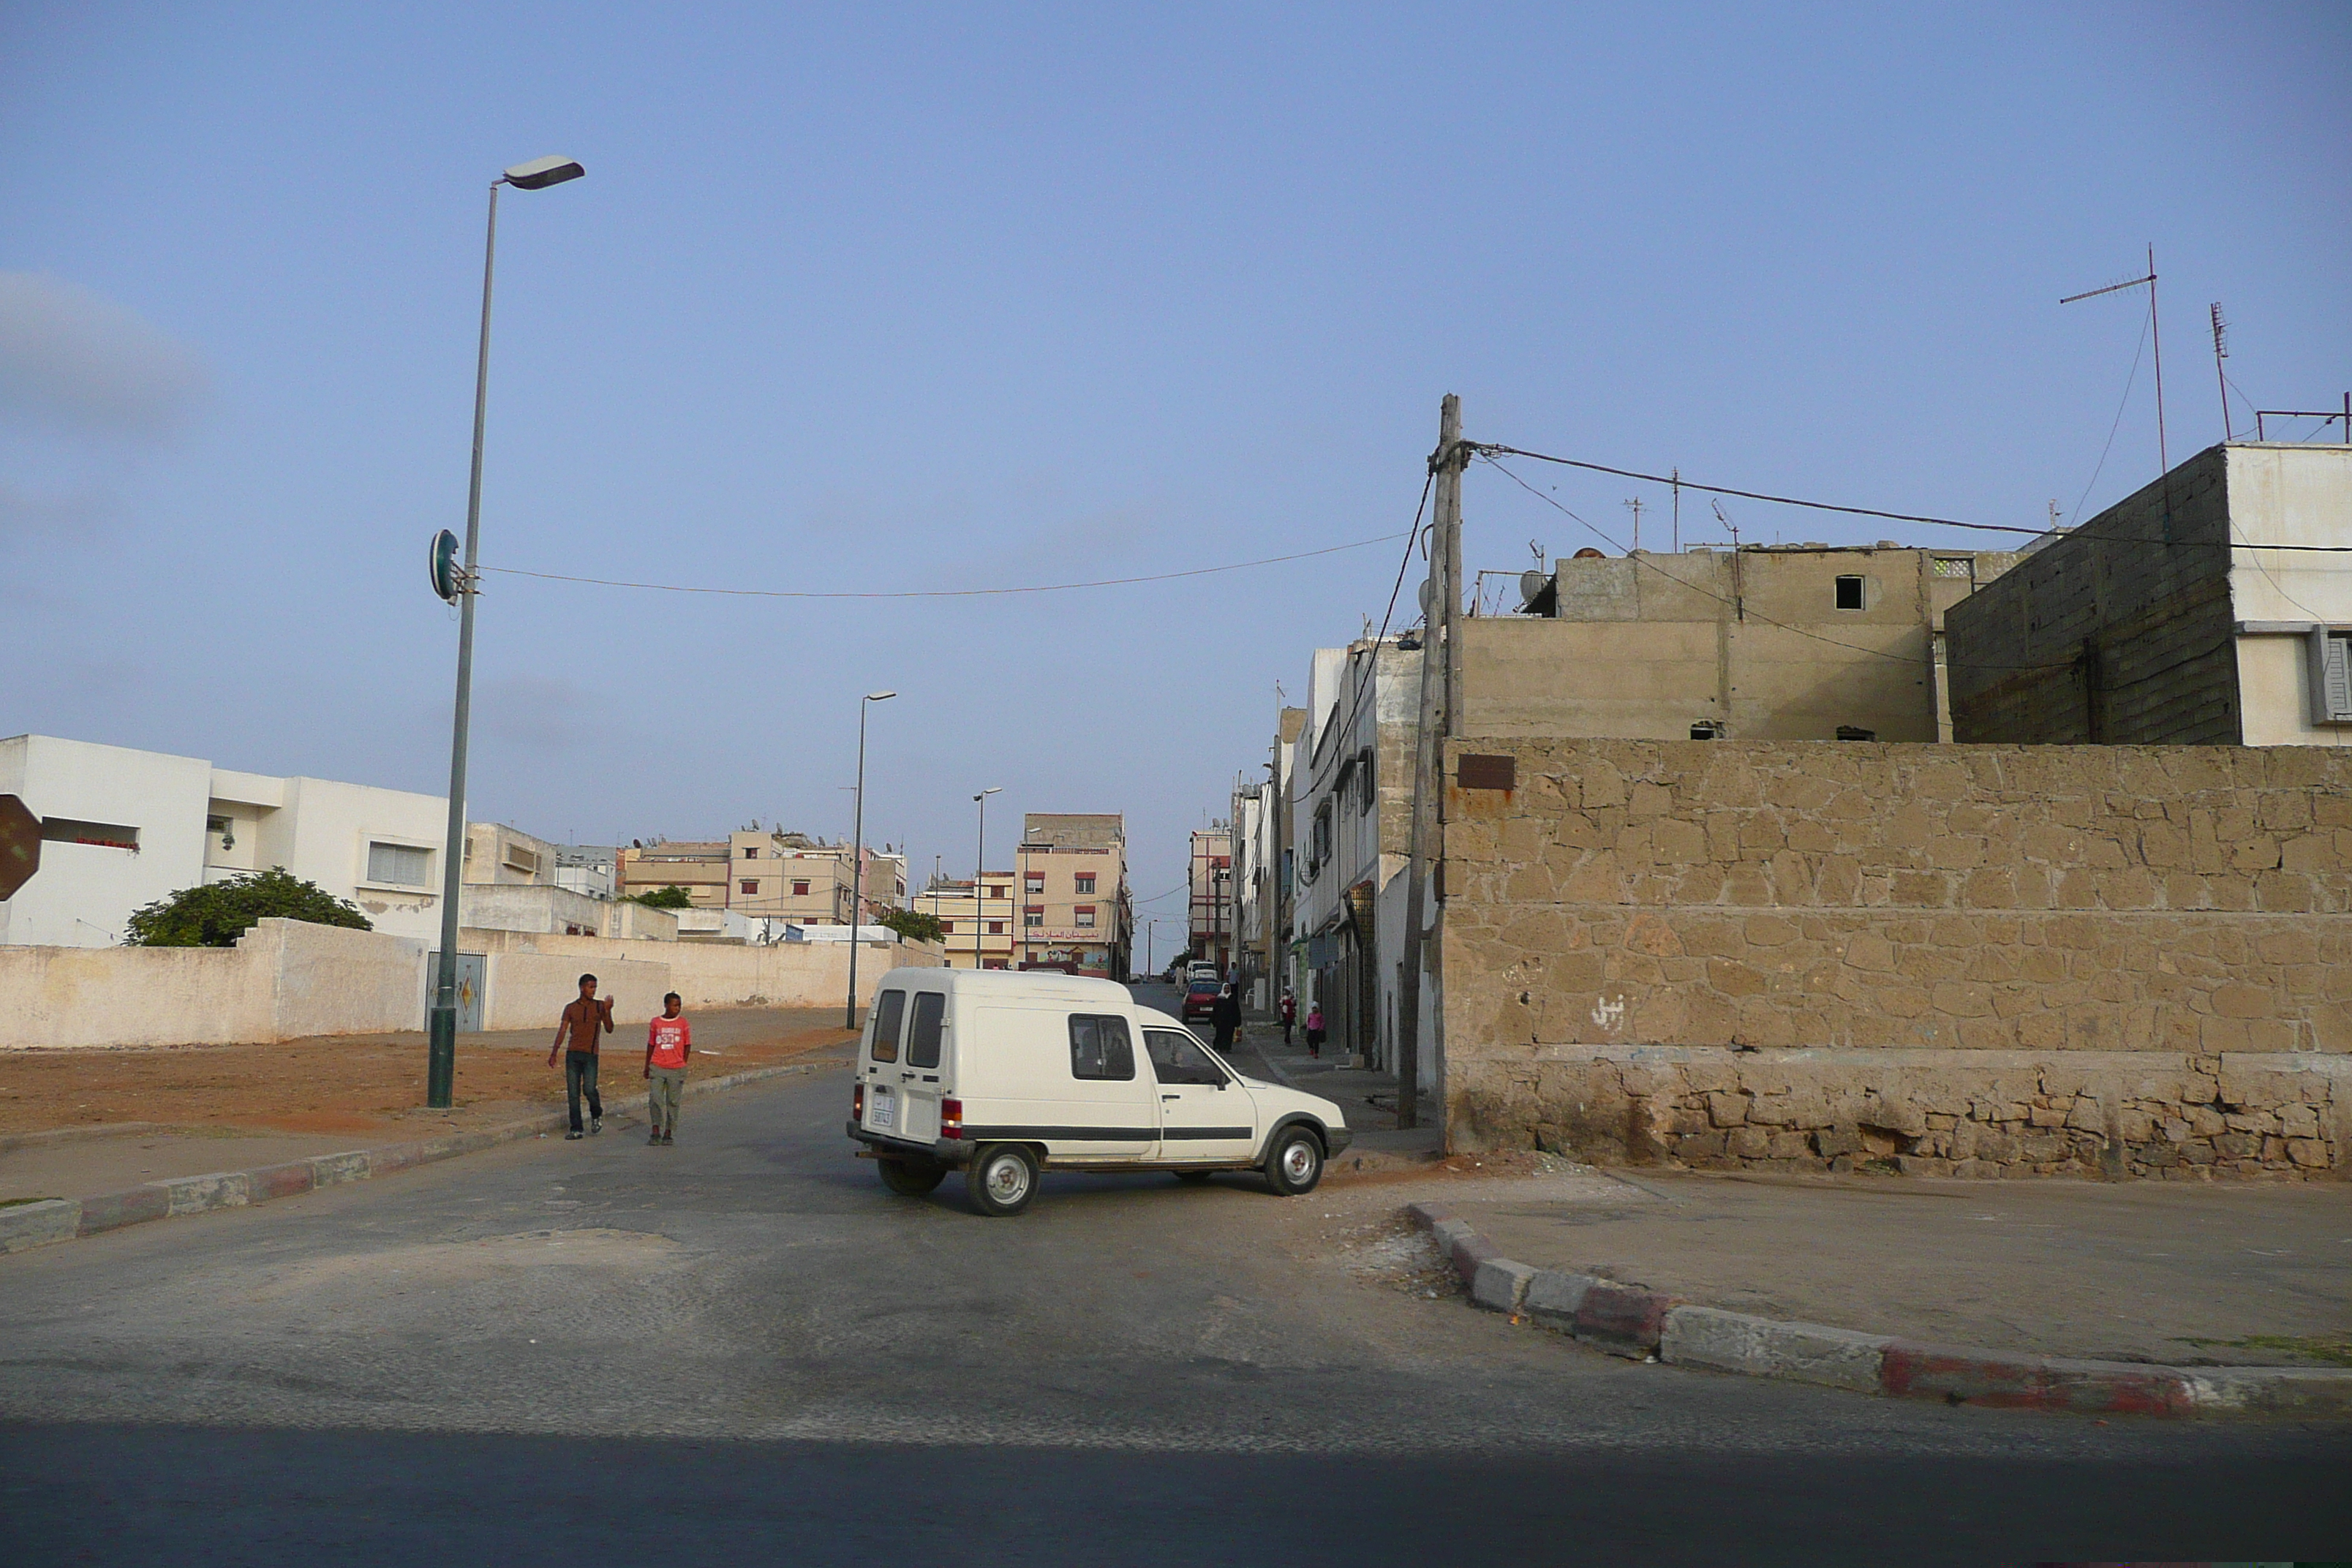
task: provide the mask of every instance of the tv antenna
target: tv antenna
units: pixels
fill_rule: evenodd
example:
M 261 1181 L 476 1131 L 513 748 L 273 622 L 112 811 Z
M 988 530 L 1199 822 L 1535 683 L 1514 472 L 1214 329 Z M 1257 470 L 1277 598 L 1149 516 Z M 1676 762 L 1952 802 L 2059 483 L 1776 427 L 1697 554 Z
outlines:
M 2221 303 L 2214 300 L 2210 307 L 2210 324 L 2219 389 L 2224 416 L 2225 443 L 2233 437 L 2228 398 L 2228 386 L 2223 363 L 2228 356 L 2226 334 L 2228 324 L 2223 315 Z
M 1626 499 L 1622 503 L 1631 511 L 1633 521 L 1633 552 L 1639 552 L 1641 548 L 1640 538 L 1641 515 L 1644 503 L 1640 497 Z
M 2063 305 L 2145 286 L 2148 291 L 2148 308 L 2154 366 L 2160 471 L 2169 473 L 2168 448 L 2166 436 L 2160 344 L 2157 300 L 2158 277 L 2151 243 L 2147 248 L 2147 270 L 2145 276 L 2126 279 L 2063 299 L 2058 302 Z

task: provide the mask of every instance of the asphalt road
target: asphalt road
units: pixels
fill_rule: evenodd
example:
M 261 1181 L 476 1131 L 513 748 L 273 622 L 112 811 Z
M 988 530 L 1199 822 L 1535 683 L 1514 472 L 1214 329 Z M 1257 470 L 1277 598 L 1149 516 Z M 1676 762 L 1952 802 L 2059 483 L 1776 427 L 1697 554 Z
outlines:
M 0 1534 L 8 1562 L 332 1563 L 427 1553 L 462 1563 L 954 1560 L 960 1563 L 1452 1562 L 1521 1553 L 1535 1561 L 1981 1563 L 2055 1558 L 2341 1556 L 2352 1537 L 2352 1437 L 2321 1429 L 2094 1422 L 1901 1403 L 1614 1361 L 1429 1293 L 1423 1244 L 1392 1220 L 1410 1186 L 1335 1184 L 1305 1199 L 1276 1199 L 1254 1178 L 1050 1177 L 1029 1215 L 993 1222 L 967 1212 L 956 1179 L 927 1200 L 891 1198 L 843 1138 L 848 1076 L 837 1068 L 688 1104 L 675 1149 L 649 1149 L 631 1121 L 580 1144 L 547 1140 L 247 1211 L 158 1224 L 0 1259 Z

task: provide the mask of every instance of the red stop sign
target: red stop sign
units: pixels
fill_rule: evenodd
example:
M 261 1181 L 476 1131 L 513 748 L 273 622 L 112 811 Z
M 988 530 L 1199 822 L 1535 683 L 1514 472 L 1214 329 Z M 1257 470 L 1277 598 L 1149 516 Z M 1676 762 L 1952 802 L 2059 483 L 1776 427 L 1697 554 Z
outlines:
M 0 900 L 11 898 L 38 869 L 42 839 L 40 820 L 14 795 L 0 795 Z

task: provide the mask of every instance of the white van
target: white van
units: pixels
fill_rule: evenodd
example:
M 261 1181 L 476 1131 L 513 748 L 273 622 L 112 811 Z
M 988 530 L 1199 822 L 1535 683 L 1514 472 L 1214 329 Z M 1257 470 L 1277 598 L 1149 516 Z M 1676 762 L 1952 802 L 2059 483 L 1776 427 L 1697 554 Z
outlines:
M 1218 1171 L 1261 1170 L 1276 1193 L 1294 1196 L 1316 1186 L 1325 1162 L 1352 1140 L 1339 1107 L 1327 1100 L 1242 1076 L 1216 1057 L 1179 1020 L 1136 1004 L 1125 985 L 1051 973 L 900 968 L 883 976 L 860 1046 L 848 1135 L 862 1143 L 891 1192 L 918 1196 L 936 1189 L 950 1167 L 962 1166 L 972 1207 L 986 1215 L 1017 1215 L 1033 1199 L 1042 1169 L 1118 1172 L 1165 1170 L 1194 1181 Z

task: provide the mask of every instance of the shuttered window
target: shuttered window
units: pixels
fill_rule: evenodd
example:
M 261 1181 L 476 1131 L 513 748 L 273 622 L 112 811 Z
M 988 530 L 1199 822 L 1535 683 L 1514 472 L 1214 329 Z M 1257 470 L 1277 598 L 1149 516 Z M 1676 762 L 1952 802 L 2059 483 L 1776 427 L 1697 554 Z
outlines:
M 2352 633 L 2321 626 L 2310 633 L 2311 718 L 2314 724 L 2352 723 Z
M 404 887 L 426 887 L 430 881 L 430 851 L 424 848 L 381 842 L 371 842 L 368 857 L 368 880 L 375 883 Z

